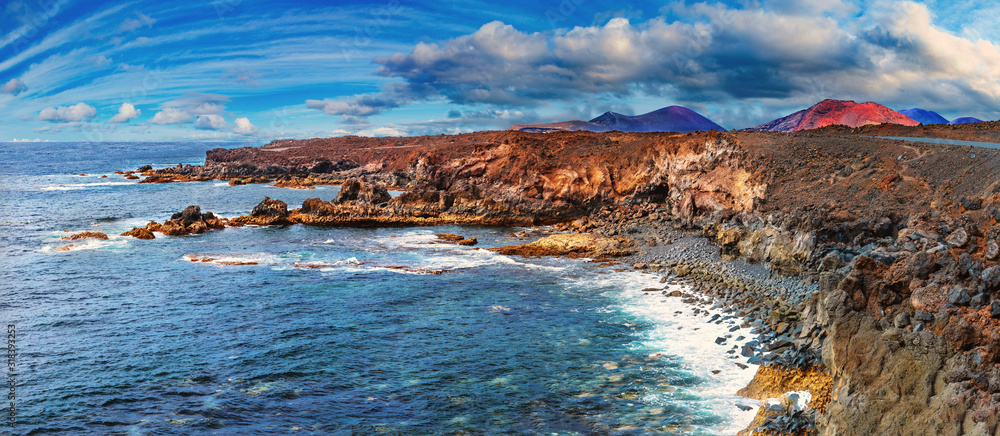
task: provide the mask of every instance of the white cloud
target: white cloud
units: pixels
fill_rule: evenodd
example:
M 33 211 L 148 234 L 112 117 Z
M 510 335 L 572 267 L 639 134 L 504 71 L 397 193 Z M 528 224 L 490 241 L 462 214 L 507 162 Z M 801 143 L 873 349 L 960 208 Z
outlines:
M 613 18 L 603 25 L 530 33 L 495 20 L 474 32 L 445 41 L 416 43 L 409 52 L 374 58 L 380 76 L 399 79 L 384 86 L 380 92 L 332 99 L 308 99 L 305 106 L 342 117 L 341 124 L 358 124 L 356 118 L 371 116 L 416 102 L 445 100 L 456 104 L 504 109 L 556 104 L 573 105 L 587 100 L 620 101 L 639 96 L 692 106 L 721 102 L 727 106 L 750 105 L 783 111 L 788 107 L 804 107 L 826 98 L 872 100 L 899 107 L 928 106 L 945 112 L 982 108 L 995 115 L 1000 104 L 1000 45 L 983 39 L 970 40 L 937 26 L 927 5 L 909 1 L 881 1 L 864 4 L 842 1 L 765 0 L 762 4 L 737 9 L 720 3 L 675 3 L 664 16 L 634 23 L 625 18 Z M 748 110 L 725 113 L 724 125 L 755 125 L 764 114 Z
M 252 135 L 257 133 L 260 130 L 250 122 L 248 118 L 244 117 L 234 119 L 234 127 L 233 131 L 238 134 L 245 135 Z
M 371 130 L 371 135 L 379 137 L 384 136 L 402 136 L 406 135 L 406 132 L 396 128 L 391 124 L 387 124 L 385 125 Z
M 180 109 L 171 107 L 168 107 L 156 113 L 149 122 L 153 124 L 158 124 L 162 125 L 171 124 L 177 124 L 179 125 L 190 122 L 194 119 L 190 113 Z
M 24 82 L 17 78 L 13 78 L 0 87 L 0 92 L 15 95 L 15 96 L 27 90 L 28 88 Z
M 199 115 L 195 123 L 195 128 L 203 130 L 221 130 L 227 128 L 228 124 L 221 115 L 213 114 Z
M 141 110 L 135 109 L 133 105 L 129 103 L 123 103 L 119 109 L 117 114 L 110 119 L 109 122 L 114 123 L 123 123 L 127 122 L 132 119 L 137 118 L 141 114 Z
M 262 76 L 255 71 L 244 69 L 230 69 L 227 74 L 227 78 L 233 79 L 236 83 L 245 84 L 252 86 L 259 86 L 260 82 L 256 80 L 258 78 Z
M 138 11 L 136 13 L 136 18 L 130 18 L 123 21 L 119 26 L 119 32 L 131 32 L 143 26 L 150 27 L 156 22 L 156 20 Z
M 49 142 L 51 141 L 47 139 L 43 140 L 38 138 L 32 139 L 26 139 L 28 138 L 21 139 L 15 138 L 10 141 L 11 142 Z
M 72 106 L 46 108 L 39 112 L 39 120 L 55 122 L 65 122 L 88 121 L 92 119 L 96 116 L 96 109 L 82 102 Z
M 111 64 L 113 60 L 103 55 L 93 55 L 86 58 L 87 62 L 97 67 L 103 67 Z

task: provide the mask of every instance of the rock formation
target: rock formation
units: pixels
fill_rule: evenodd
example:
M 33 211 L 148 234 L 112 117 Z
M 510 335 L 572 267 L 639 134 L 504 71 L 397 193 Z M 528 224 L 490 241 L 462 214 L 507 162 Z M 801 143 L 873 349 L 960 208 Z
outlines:
M 200 234 L 210 230 L 215 230 L 222 229 L 226 226 L 224 221 L 214 216 L 211 212 L 201 213 L 200 207 L 196 205 L 186 207 L 182 212 L 173 214 L 170 219 L 161 225 L 152 223 L 144 229 L 150 231 L 156 231 L 165 235 L 174 236 L 193 234 Z M 157 229 L 155 230 L 150 230 L 150 227 Z
M 587 257 L 594 258 L 617 257 L 630 254 L 635 251 L 632 247 L 634 242 L 626 238 L 613 238 L 601 237 L 589 234 L 556 234 L 538 240 L 531 243 L 494 248 L 489 250 L 506 255 L 519 255 L 525 257 L 554 256 L 563 256 L 573 258 Z
M 65 240 L 75 240 L 90 239 L 90 238 L 94 239 L 109 240 L 108 236 L 104 233 L 98 232 L 85 231 L 80 233 L 74 234 L 70 236 L 59 238 Z

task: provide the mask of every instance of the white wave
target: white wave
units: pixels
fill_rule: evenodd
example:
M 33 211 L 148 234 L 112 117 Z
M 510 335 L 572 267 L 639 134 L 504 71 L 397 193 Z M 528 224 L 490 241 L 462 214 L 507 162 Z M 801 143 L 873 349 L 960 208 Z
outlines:
M 633 349 L 649 351 L 652 357 L 675 356 L 684 361 L 684 371 L 704 380 L 688 392 L 700 400 L 673 400 L 675 394 L 652 391 L 643 400 L 651 405 L 664 405 L 676 401 L 678 405 L 689 408 L 697 404 L 704 410 L 708 410 L 725 419 L 726 429 L 714 429 L 721 434 L 734 434 L 748 426 L 756 415 L 757 401 L 735 396 L 736 392 L 750 383 L 758 367 L 747 362 L 739 353 L 742 345 L 754 338 L 749 328 L 742 328 L 730 333 L 730 328 L 743 324 L 743 318 L 733 318 L 719 324 L 707 322 L 717 313 L 723 317 L 729 315 L 721 311 L 684 303 L 681 298 L 664 296 L 659 292 L 642 292 L 647 288 L 663 288 L 658 276 L 634 271 L 606 273 L 596 278 L 589 274 L 566 282 L 571 289 L 612 288 L 604 294 L 619 302 L 617 310 L 636 315 L 654 325 L 652 329 L 646 331 L 632 345 Z M 671 285 L 668 290 L 690 291 L 685 286 Z M 730 336 L 723 345 L 716 344 L 716 338 Z M 753 406 L 753 410 L 743 411 L 736 404 Z M 736 354 L 726 353 L 735 345 Z M 742 370 L 735 362 L 749 366 Z M 701 309 L 698 315 L 694 314 L 695 307 Z M 745 336 L 743 340 L 735 341 L 740 336 Z
M 209 263 L 219 265 L 269 265 L 277 263 L 275 256 L 263 253 L 251 254 L 208 254 L 190 253 L 182 256 L 182 260 L 195 263 Z
M 76 190 L 85 189 L 98 186 L 115 186 L 134 185 L 134 182 L 95 182 L 93 183 L 82 183 L 68 184 L 52 185 L 40 188 L 43 191 L 57 191 Z
M 109 236 L 108 240 L 90 238 L 79 240 L 59 240 L 57 244 L 43 246 L 39 251 L 45 253 L 56 253 L 71 252 L 87 250 L 106 249 L 121 248 L 129 244 L 126 238 L 118 236 Z M 65 235 L 64 231 L 59 233 Z

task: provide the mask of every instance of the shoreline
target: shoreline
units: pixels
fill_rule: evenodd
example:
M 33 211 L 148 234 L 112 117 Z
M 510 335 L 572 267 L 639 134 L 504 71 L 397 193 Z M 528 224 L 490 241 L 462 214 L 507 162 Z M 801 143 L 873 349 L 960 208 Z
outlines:
M 758 332 L 769 345 L 753 358 L 790 370 L 768 376 L 775 387 L 819 367 L 830 378 L 815 381 L 826 410 L 778 415 L 761 421 L 770 432 L 804 434 L 814 431 L 800 421 L 814 421 L 818 432 L 842 434 L 900 433 L 907 434 L 995 432 L 1000 421 L 1000 349 L 1000 247 L 1000 152 L 872 137 L 918 135 L 937 127 L 870 126 L 856 129 L 833 127 L 791 134 L 720 132 L 679 135 L 575 132 L 550 133 L 492 132 L 421 138 L 339 138 L 276 142 L 264 147 L 209 151 L 204 166 L 168 169 L 157 173 L 167 177 L 250 176 L 270 173 L 299 177 L 324 170 L 350 187 L 331 200 L 309 199 L 299 210 L 262 203 L 249 215 L 233 219 L 240 224 L 374 225 L 379 222 L 418 224 L 554 224 L 557 229 L 611 239 L 629 236 L 637 253 L 622 259 L 634 269 L 662 270 L 743 313 L 764 320 Z M 949 129 L 955 134 L 992 138 L 992 133 Z M 386 193 L 389 186 L 407 190 L 395 198 Z M 272 150 L 295 145 L 295 155 Z M 926 405 L 913 413 L 913 402 Z M 890 387 L 900 394 L 883 395 Z

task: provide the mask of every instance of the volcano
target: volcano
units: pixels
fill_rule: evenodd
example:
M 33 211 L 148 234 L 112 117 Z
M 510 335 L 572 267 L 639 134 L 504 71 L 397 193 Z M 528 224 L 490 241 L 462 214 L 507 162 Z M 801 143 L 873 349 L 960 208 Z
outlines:
M 850 127 L 857 127 L 867 125 L 889 123 L 910 126 L 916 126 L 920 123 L 899 112 L 873 102 L 859 103 L 852 101 L 846 101 L 827 99 L 809 108 L 750 129 L 754 131 L 791 132 L 818 128 L 831 125 L 842 125 Z
M 958 124 L 975 123 L 979 123 L 984 121 L 973 117 L 962 117 L 956 119 L 951 122 L 951 124 Z
M 652 132 L 663 131 L 685 133 L 714 130 L 725 131 L 724 128 L 694 111 L 680 106 L 670 106 L 641 115 L 631 116 L 609 111 L 589 121 L 577 120 L 542 124 L 522 125 L 514 125 L 509 129 L 528 132 L 547 132 L 571 130 L 585 130 L 599 132 L 615 130 L 625 132 Z
M 914 108 L 910 109 L 902 110 L 899 112 L 924 125 L 937 124 L 949 124 L 950 122 L 946 118 L 935 112 L 918 108 Z

